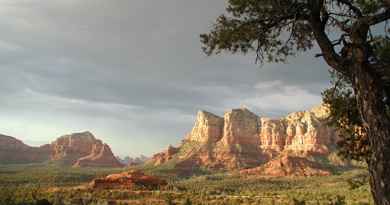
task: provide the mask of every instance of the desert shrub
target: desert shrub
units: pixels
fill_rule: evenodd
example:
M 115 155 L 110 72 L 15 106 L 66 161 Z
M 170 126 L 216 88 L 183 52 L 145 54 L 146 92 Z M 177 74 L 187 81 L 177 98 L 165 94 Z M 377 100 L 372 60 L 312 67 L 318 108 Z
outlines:
M 336 196 L 336 198 L 330 201 L 329 205 L 346 205 L 345 198 L 344 196 L 338 196 L 340 195 Z
M 305 200 L 298 200 L 300 199 L 293 198 L 293 205 L 305 205 L 306 204 Z
M 192 205 L 192 203 L 190 199 L 188 198 L 187 197 L 183 204 L 184 205 Z

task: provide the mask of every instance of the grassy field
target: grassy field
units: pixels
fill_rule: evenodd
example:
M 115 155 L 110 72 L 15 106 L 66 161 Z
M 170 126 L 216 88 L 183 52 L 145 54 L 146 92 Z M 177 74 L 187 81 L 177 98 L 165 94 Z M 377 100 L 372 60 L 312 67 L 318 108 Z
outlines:
M 94 178 L 116 172 L 120 172 L 124 169 L 104 169 L 66 168 L 55 165 L 39 164 L 13 165 L 0 166 L 0 204 L 12 205 L 22 201 L 31 201 L 35 198 L 45 198 L 57 205 L 76 204 L 140 204 L 151 205 L 168 204 L 231 205 L 241 204 L 246 205 L 253 204 L 372 204 L 367 178 L 367 172 L 363 169 L 350 170 L 336 175 L 326 177 L 296 178 L 243 177 L 236 174 L 228 174 L 220 173 L 184 178 L 169 177 L 169 185 L 161 190 L 135 190 L 131 191 L 119 190 L 92 190 L 76 188 L 75 187 L 86 183 Z M 16 199 L 11 203 L 10 198 Z

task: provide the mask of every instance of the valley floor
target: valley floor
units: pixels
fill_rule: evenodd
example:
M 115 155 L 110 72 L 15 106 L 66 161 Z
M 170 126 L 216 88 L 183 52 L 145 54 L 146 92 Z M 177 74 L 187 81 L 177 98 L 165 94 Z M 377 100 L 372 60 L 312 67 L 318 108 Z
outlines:
M 271 178 L 261 177 L 245 177 L 234 174 L 225 174 L 221 173 L 198 176 L 187 178 L 180 178 L 170 177 L 168 186 L 159 190 L 145 190 L 141 188 L 131 191 L 121 190 L 90 190 L 83 186 L 94 178 L 116 172 L 120 172 L 124 169 L 76 169 L 59 167 L 54 165 L 31 164 L 33 165 L 0 165 L 0 204 L 11 204 L 18 201 L 30 201 L 34 198 L 45 198 L 56 204 L 143 204 L 147 205 L 184 204 L 208 205 L 265 204 L 304 204 L 303 200 L 306 204 L 372 204 L 367 178 L 367 171 L 360 169 L 346 171 L 336 175 L 324 177 L 312 177 L 308 178 L 300 177 Z

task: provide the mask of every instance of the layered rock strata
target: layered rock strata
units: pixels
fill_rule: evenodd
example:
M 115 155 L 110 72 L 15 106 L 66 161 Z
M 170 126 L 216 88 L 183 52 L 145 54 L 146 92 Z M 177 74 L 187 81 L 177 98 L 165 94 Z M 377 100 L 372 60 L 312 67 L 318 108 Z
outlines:
M 178 147 L 169 147 L 169 149 L 161 153 L 156 154 L 148 163 L 155 165 L 159 165 L 170 162 L 175 162 L 178 166 L 197 167 L 205 167 L 213 169 L 225 169 L 230 170 L 252 168 L 265 164 L 271 160 L 286 153 L 290 156 L 304 157 L 310 155 L 327 155 L 336 142 L 337 138 L 335 130 L 327 125 L 327 120 L 328 112 L 326 106 L 319 106 L 308 111 L 291 113 L 285 117 L 278 119 L 273 119 L 257 116 L 246 108 L 234 109 L 227 112 L 221 117 L 205 111 L 199 111 L 193 128 Z

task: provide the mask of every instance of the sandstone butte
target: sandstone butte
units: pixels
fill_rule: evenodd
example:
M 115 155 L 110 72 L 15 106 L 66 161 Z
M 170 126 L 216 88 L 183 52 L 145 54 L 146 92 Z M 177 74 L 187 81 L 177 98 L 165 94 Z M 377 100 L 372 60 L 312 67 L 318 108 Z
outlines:
M 97 189 L 131 189 L 138 188 L 155 189 L 160 188 L 167 185 L 166 181 L 157 177 L 153 176 L 146 175 L 142 172 L 133 170 L 134 171 L 130 171 L 117 174 L 112 174 L 107 176 L 103 178 L 94 179 L 89 185 L 90 188 Z
M 48 161 L 60 162 L 62 164 L 77 167 L 122 167 L 122 165 L 113 154 L 109 146 L 100 140 L 96 139 L 92 133 L 88 132 L 81 132 L 62 136 L 58 138 L 52 143 L 38 147 L 33 147 L 26 145 L 21 141 L 9 136 L 0 135 L 0 163 L 34 163 Z
M 175 164 L 175 168 L 185 172 L 191 172 L 194 168 L 201 167 L 212 169 L 235 170 L 243 170 L 242 173 L 255 173 L 267 175 L 299 175 L 303 176 L 320 175 L 327 175 L 331 173 L 322 168 L 321 164 L 309 160 L 309 156 L 327 156 L 334 147 L 337 140 L 337 132 L 327 124 L 328 110 L 325 105 L 320 105 L 308 111 L 295 112 L 279 119 L 272 119 L 258 116 L 246 108 L 234 109 L 227 112 L 221 117 L 205 111 L 199 111 L 193 128 L 178 147 L 169 146 L 167 150 L 154 155 L 146 164 L 157 166 L 169 163 Z

